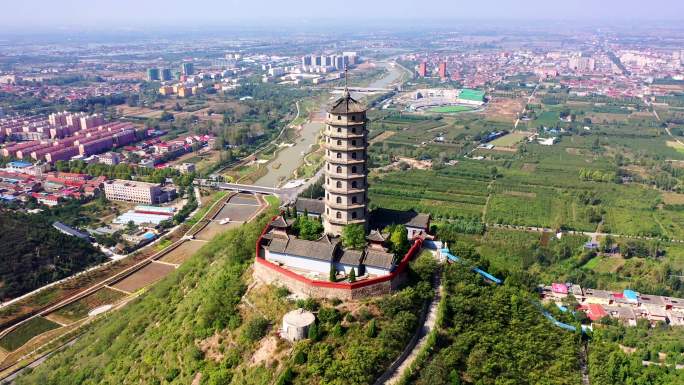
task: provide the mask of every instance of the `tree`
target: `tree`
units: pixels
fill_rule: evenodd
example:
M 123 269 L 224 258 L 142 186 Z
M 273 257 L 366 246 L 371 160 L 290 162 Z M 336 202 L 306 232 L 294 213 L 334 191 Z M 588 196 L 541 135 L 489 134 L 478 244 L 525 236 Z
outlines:
M 336 282 L 337 280 L 337 272 L 335 267 L 334 264 L 331 264 L 330 266 L 329 279 L 331 282 Z
M 366 245 L 366 239 L 365 230 L 363 226 L 359 224 L 352 224 L 344 227 L 342 233 L 342 243 L 345 248 L 356 249 L 363 249 Z
M 349 282 L 351 282 L 352 283 L 356 281 L 356 275 L 355 270 L 356 269 L 352 268 L 349 274 L 349 278 L 348 276 Z
M 308 333 L 308 338 L 313 341 L 317 341 L 319 338 L 319 332 L 318 325 L 314 322 L 309 326 Z
M 377 334 L 377 328 L 375 319 L 372 319 L 368 324 L 366 331 L 366 335 L 370 338 L 374 338 Z
M 314 240 L 318 239 L 321 235 L 323 231 L 323 225 L 317 220 L 304 216 L 297 219 L 299 232 L 299 237 L 306 240 Z
M 409 250 L 410 244 L 408 239 L 407 230 L 405 226 L 401 225 L 394 225 L 390 230 L 390 237 L 389 241 L 391 250 L 394 254 L 399 256 L 403 255 Z

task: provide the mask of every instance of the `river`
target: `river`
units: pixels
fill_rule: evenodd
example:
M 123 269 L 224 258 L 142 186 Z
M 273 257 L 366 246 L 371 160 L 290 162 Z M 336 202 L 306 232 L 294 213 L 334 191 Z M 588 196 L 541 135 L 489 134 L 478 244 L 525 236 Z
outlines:
M 280 185 L 288 178 L 293 175 L 294 171 L 299 167 L 305 154 L 309 152 L 312 145 L 316 143 L 316 136 L 324 127 L 324 123 L 316 121 L 314 122 L 308 122 L 304 124 L 294 145 L 290 147 L 285 147 L 279 151 L 275 159 L 267 164 L 267 174 L 257 180 L 254 184 L 258 186 L 267 187 L 276 187 Z M 383 66 L 388 70 L 384 76 L 370 83 L 369 88 L 389 88 L 399 81 L 405 71 L 397 65 L 392 65 L 386 61 L 378 63 Z M 321 114 L 324 114 L 323 110 L 326 106 L 321 106 Z

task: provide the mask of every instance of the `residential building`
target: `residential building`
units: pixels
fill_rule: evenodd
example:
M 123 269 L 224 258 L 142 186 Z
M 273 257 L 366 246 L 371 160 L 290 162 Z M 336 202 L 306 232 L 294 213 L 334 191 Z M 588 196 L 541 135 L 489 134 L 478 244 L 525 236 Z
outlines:
M 194 72 L 194 67 L 193 63 L 188 62 L 181 64 L 181 74 L 185 76 L 189 76 L 193 74 Z
M 158 68 L 149 68 L 147 71 L 147 80 L 150 81 L 159 81 L 160 79 L 160 72 Z
M 447 63 L 444 61 L 440 61 L 438 67 L 438 72 L 440 79 L 445 80 L 447 79 Z
M 427 63 L 424 61 L 420 63 L 418 69 L 418 76 L 422 77 L 426 77 L 427 75 Z

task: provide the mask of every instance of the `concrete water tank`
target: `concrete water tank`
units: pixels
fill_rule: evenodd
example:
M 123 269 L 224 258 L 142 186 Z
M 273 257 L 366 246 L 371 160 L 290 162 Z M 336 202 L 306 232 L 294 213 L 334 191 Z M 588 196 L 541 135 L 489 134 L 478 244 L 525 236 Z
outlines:
M 283 318 L 283 321 L 281 335 L 284 339 L 291 341 L 298 341 L 307 338 L 309 328 L 315 321 L 315 317 L 313 313 L 300 308 L 287 313 Z

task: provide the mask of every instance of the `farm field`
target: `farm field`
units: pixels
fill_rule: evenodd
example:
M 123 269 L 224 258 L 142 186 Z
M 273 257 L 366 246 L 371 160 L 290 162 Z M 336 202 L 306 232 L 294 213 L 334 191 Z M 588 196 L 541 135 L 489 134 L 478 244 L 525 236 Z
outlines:
M 495 146 L 512 147 L 531 135 L 533 133 L 516 131 L 508 134 L 502 137 L 496 139 L 489 143 Z
M 124 293 L 104 287 L 94 293 L 78 301 L 72 303 L 48 315 L 46 318 L 58 323 L 67 324 L 87 317 L 89 312 L 99 307 L 116 303 L 120 299 L 124 297 Z
M 0 340 L 0 347 L 7 351 L 12 351 L 22 346 L 32 338 L 47 331 L 58 328 L 60 325 L 54 322 L 48 320 L 42 317 L 36 317 L 18 327 Z
M 165 264 L 153 262 L 129 276 L 117 282 L 111 286 L 116 289 L 131 293 L 141 289 L 161 279 L 173 271 L 175 267 Z
M 180 264 L 184 262 L 203 246 L 204 242 L 189 240 L 182 243 L 182 244 L 160 258 L 157 260 L 164 262 L 174 264 Z
M 583 267 L 583 268 L 592 270 L 598 273 L 614 273 L 621 267 L 625 264 L 625 260 L 618 256 L 596 256 L 587 262 Z

